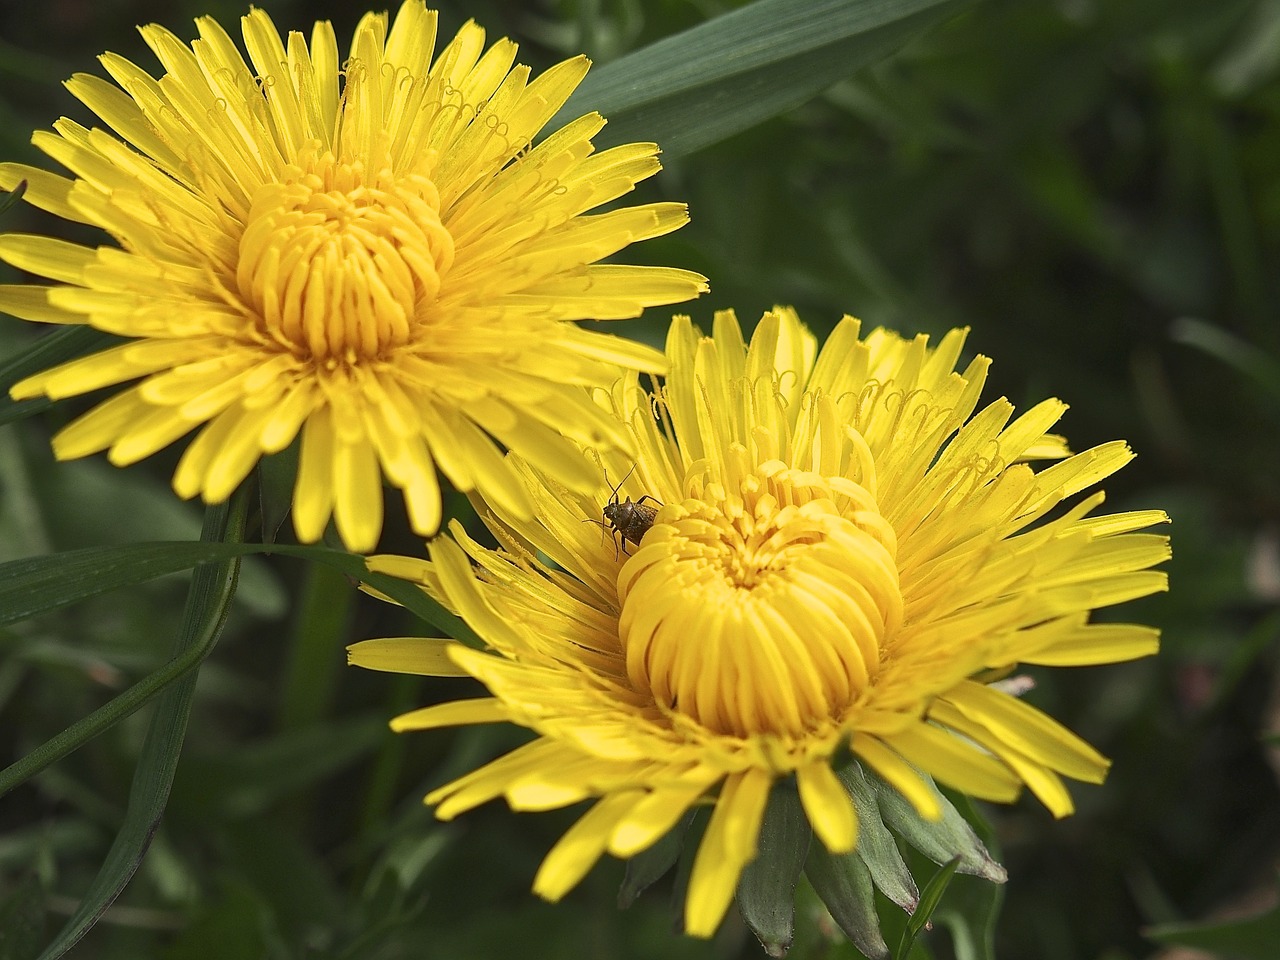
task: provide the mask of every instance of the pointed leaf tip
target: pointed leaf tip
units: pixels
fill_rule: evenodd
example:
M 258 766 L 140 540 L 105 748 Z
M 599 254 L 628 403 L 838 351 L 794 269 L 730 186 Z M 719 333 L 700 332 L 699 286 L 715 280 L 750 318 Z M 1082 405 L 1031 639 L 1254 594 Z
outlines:
M 973 829 L 951 802 L 939 791 L 931 778 L 921 771 L 915 771 L 934 795 L 942 814 L 938 821 L 929 821 L 922 818 L 904 796 L 879 778 L 870 778 L 876 789 L 876 800 L 884 822 L 903 839 L 935 863 L 942 864 L 958 859 L 957 872 L 980 877 L 995 883 L 1007 881 L 1007 872 L 990 854 Z
M 835 922 L 858 950 L 871 960 L 890 960 L 889 948 L 883 938 L 874 899 L 874 888 L 869 870 L 856 853 L 832 854 L 819 844 L 811 844 L 805 867 L 805 874 Z
M 744 869 L 737 888 L 738 904 L 745 921 L 755 934 L 770 957 L 783 957 L 788 953 L 794 936 L 795 888 L 804 865 L 811 841 L 811 830 L 795 788 L 788 784 L 777 784 L 772 790 L 757 843 L 757 856 Z
M 678 825 L 646 849 L 627 859 L 624 877 L 617 896 L 617 904 L 621 910 L 631 906 L 645 889 L 664 875 L 675 865 L 682 851 L 684 836 L 694 816 L 691 812 L 685 816 Z
M 838 772 L 838 776 L 851 796 L 859 823 L 859 837 L 855 852 L 869 869 L 875 888 L 907 913 L 914 912 L 919 901 L 919 892 L 910 870 L 902 857 L 893 834 L 885 824 L 876 801 L 876 787 L 867 778 L 860 765 L 856 761 Z

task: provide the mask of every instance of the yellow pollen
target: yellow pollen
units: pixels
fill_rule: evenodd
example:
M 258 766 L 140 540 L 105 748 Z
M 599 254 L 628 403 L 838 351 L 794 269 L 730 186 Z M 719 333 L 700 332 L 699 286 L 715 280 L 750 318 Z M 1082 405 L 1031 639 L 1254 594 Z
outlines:
M 821 476 L 771 461 L 752 470 L 736 469 L 733 483 L 687 482 L 688 499 L 663 508 L 641 547 L 619 574 L 620 630 L 630 682 L 663 709 L 719 734 L 741 737 L 768 735 L 797 741 L 831 730 L 864 693 L 879 673 L 881 654 L 902 616 L 893 533 L 864 488 L 842 481 L 838 492 Z
M 422 336 L 425 309 L 434 301 L 453 258 L 453 240 L 440 218 L 438 191 L 429 177 L 421 174 L 396 175 L 387 164 L 375 170 L 360 161 L 338 162 L 329 151 L 320 156 L 312 147 L 280 181 L 264 184 L 252 198 L 248 220 L 240 240 L 237 279 L 240 297 L 252 315 L 258 335 L 301 358 L 323 366 L 379 359 Z

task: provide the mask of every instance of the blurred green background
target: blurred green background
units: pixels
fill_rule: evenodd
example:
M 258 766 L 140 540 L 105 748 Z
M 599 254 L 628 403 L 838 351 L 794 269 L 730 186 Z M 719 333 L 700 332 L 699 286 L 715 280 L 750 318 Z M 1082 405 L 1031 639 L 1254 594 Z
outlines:
M 1076 449 L 1124 437 L 1140 457 L 1107 485 L 1109 510 L 1162 507 L 1174 518 L 1170 593 L 1125 607 L 1118 616 L 1163 627 L 1163 654 L 1134 664 L 1056 672 L 1036 669 L 1033 699 L 1116 761 L 1105 787 L 1074 787 L 1079 813 L 1058 823 L 1033 801 L 988 810 L 1011 875 L 995 939 L 1000 958 L 1049 960 L 1170 956 L 1141 932 L 1153 924 L 1263 911 L 1274 903 L 1278 854 L 1276 637 L 1280 629 L 1280 283 L 1280 0 L 993 0 L 977 4 L 799 109 L 695 154 L 672 159 L 642 196 L 687 200 L 694 220 L 676 235 L 628 251 L 629 258 L 691 267 L 711 277 L 713 293 L 682 309 L 709 326 L 712 310 L 733 306 L 748 325 L 773 303 L 793 304 L 821 332 L 845 311 L 908 334 L 971 326 L 969 347 L 996 359 L 986 399 L 1007 394 L 1021 409 L 1051 394 L 1072 404 L 1062 427 Z M 72 955 L 103 958 L 340 957 L 714 958 L 763 955 L 736 921 L 710 944 L 673 936 L 665 881 L 625 913 L 613 907 L 622 866 L 605 862 L 560 906 L 545 905 L 528 892 L 539 861 L 577 812 L 516 816 L 497 803 L 443 826 L 419 802 L 425 791 L 521 739 L 509 729 L 391 736 L 384 721 L 402 709 L 471 693 L 464 685 L 347 670 L 343 644 L 418 629 L 402 612 L 355 593 L 342 577 L 286 559 L 247 561 L 233 619 L 201 678 L 168 813 L 132 885 Z M 166 659 L 185 591 L 183 578 L 167 578 L 0 630 L 0 750 L 10 763 Z M 105 857 L 121 820 L 146 718 L 145 709 L 0 802 L 0 957 L 40 922 L 45 943 L 65 921 Z M 98 458 L 54 466 L 47 437 L 82 404 L 0 429 L 0 561 L 89 545 L 198 536 L 201 510 L 169 493 L 172 451 L 121 472 Z M 107 48 L 156 70 L 133 25 L 155 20 L 189 40 L 194 16 L 211 13 L 233 32 L 244 5 L 226 0 L 46 0 L 0 6 L 0 158 L 45 164 L 27 139 L 61 114 L 91 120 L 59 83 Z M 582 50 L 601 63 L 735 6 L 711 0 L 537 2 L 439 3 L 446 35 L 468 17 L 522 42 L 522 60 L 540 68 Z M 345 40 L 363 5 L 265 0 L 282 31 L 329 17 Z M 70 233 L 24 207 L 5 214 L 4 230 Z M 35 327 L 1 319 L 0 357 L 22 349 Z M 660 343 L 670 313 L 655 310 L 628 331 Z M 807 936 L 795 957 L 850 957 L 851 951 Z M 417 553 L 391 514 L 383 550 Z M 935 957 L 954 955 L 941 928 L 926 940 Z

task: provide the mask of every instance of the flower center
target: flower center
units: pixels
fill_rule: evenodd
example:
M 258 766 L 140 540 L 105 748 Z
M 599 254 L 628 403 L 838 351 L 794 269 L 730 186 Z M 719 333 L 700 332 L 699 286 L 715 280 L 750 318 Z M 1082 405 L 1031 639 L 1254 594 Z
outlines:
M 237 279 L 240 296 L 253 312 L 258 332 L 298 356 L 329 367 L 383 357 L 390 351 L 414 339 L 424 307 L 434 300 L 453 258 L 453 239 L 440 220 L 438 191 L 429 177 L 420 174 L 394 175 L 388 163 L 375 170 L 361 162 L 338 162 L 330 152 L 319 156 L 313 148 L 281 180 L 263 185 L 252 198 L 248 220 L 240 240 Z
M 770 734 L 785 738 L 803 738 L 832 730 L 876 678 L 886 638 L 901 620 L 902 604 L 895 561 L 896 538 L 868 492 L 851 480 L 796 470 L 775 459 L 724 481 L 695 479 L 686 484 L 690 498 L 663 508 L 640 549 L 619 573 L 620 633 L 631 683 L 668 713 L 682 716 L 715 733 L 739 737 Z

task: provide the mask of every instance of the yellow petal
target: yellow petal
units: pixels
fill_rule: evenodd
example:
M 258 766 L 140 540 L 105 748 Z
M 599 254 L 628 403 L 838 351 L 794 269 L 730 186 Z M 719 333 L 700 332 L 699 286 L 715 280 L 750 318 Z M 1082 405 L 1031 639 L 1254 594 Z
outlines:
M 305 543 L 315 542 L 323 535 L 333 508 L 334 494 L 335 437 L 329 407 L 325 405 L 317 408 L 307 420 L 303 429 L 298 472 L 293 495 L 293 513 L 295 530 L 299 540 Z
M 991 731 L 992 735 L 1041 764 L 1073 778 L 1093 782 L 1101 782 L 1110 764 L 1098 751 L 1054 720 L 1025 702 L 984 684 L 969 681 L 954 687 L 943 699 Z
M 1023 662 L 1048 666 L 1084 666 L 1118 662 L 1153 655 L 1159 651 L 1160 630 L 1142 625 L 1104 623 L 1088 625 L 1073 632 L 1059 642 L 1020 657 Z
M 502 702 L 494 698 L 474 698 L 439 704 L 402 714 L 391 721 L 391 729 L 396 732 L 431 729 L 477 723 L 482 724 L 501 722 L 509 718 Z M 356 662 L 353 656 L 352 663 Z
M 382 671 L 430 676 L 468 676 L 467 672 L 456 664 L 449 656 L 448 648 L 458 642 L 453 640 L 418 637 L 394 637 L 366 640 L 348 646 L 348 664 Z
M 704 782 L 655 789 L 634 805 L 624 818 L 619 821 L 609 839 L 608 852 L 622 858 L 628 858 L 648 848 L 674 828 L 677 823 L 698 801 L 708 788 Z
M 815 833 L 831 853 L 845 853 L 853 850 L 856 844 L 858 823 L 852 800 L 843 785 L 834 773 L 826 758 L 797 769 L 796 776 L 799 795 L 807 817 Z
M 756 844 L 773 778 L 767 770 L 749 769 L 738 775 L 731 776 L 725 781 L 695 858 L 689 881 L 685 912 L 685 928 L 690 935 L 707 938 L 714 934 L 731 902 L 743 868 L 756 854 Z
M 934 791 L 922 780 L 911 765 L 877 738 L 855 735 L 851 745 L 854 753 L 864 761 L 879 776 L 908 800 L 922 818 L 932 821 L 941 819 L 942 811 Z
M 0 311 L 21 319 L 45 323 L 66 324 L 82 324 L 86 321 L 83 315 L 55 307 L 49 303 L 48 294 L 51 287 L 34 285 L 15 285 L 5 284 L 0 286 Z
M 346 546 L 355 553 L 367 552 L 375 548 L 382 528 L 383 508 L 381 474 L 373 445 L 364 439 L 355 443 L 339 443 L 336 452 L 333 477 L 335 524 Z
M 609 836 L 617 823 L 644 794 L 637 791 L 616 793 L 600 800 L 566 832 L 545 858 L 534 879 L 533 892 L 552 902 L 559 900 L 581 880 L 606 850 Z
M 0 258 L 17 268 L 57 281 L 69 283 L 79 283 L 83 280 L 85 268 L 95 261 L 96 255 L 94 250 L 68 241 L 34 235 L 14 234 L 0 234 Z
M 949 786 L 973 796 L 998 802 L 1012 802 L 1019 793 L 1020 783 L 1004 764 L 991 756 L 926 723 L 918 723 L 886 738 L 886 742 L 904 757 Z

